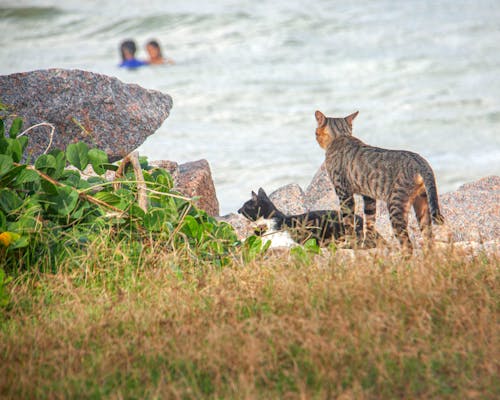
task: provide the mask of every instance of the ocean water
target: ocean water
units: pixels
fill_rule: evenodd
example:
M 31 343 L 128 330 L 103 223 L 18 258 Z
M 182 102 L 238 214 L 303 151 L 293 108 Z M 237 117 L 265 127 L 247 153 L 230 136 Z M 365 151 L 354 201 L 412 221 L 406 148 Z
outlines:
M 141 146 L 140 152 L 152 159 L 166 159 L 183 162 L 206 158 L 210 163 L 222 213 L 235 212 L 248 197 L 251 191 L 263 186 L 269 193 L 287 183 L 298 183 L 305 189 L 325 156 L 314 140 L 314 111 L 318 109 L 331 116 L 345 116 L 359 109 L 359 115 L 354 123 L 354 134 L 369 144 L 418 152 L 428 160 L 435 170 L 439 192 L 454 190 L 461 184 L 490 174 L 500 174 L 500 5 L 498 0 L 421 0 L 336 1 L 312 0 L 305 2 L 287 0 L 257 1 L 132 0 L 107 2 L 96 1 L 0 0 L 0 74 L 55 67 L 84 69 L 115 76 L 122 80 L 169 93 L 175 102 L 172 112 L 160 129 Z M 144 44 L 151 38 L 159 39 L 165 54 L 176 61 L 176 65 L 147 67 L 134 71 L 119 70 L 118 44 L 126 38 L 134 38 L 140 47 L 138 58 L 145 58 Z

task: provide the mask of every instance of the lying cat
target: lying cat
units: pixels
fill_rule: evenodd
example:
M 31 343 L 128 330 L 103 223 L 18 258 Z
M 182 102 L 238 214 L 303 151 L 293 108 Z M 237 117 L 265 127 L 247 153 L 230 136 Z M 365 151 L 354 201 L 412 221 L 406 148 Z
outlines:
M 311 238 L 316 239 L 319 245 L 324 246 L 333 241 L 339 242 L 344 239 L 344 231 L 343 226 L 340 222 L 339 212 L 334 210 L 326 210 L 312 211 L 298 215 L 286 215 L 275 206 L 261 187 L 257 194 L 252 191 L 252 198 L 243 204 L 238 213 L 253 221 L 260 221 L 261 218 L 265 219 L 262 223 L 267 225 L 268 229 L 279 231 L 285 230 L 290 232 L 292 239 L 297 242 L 302 244 Z M 356 218 L 356 238 L 363 238 L 363 225 L 362 218 Z M 375 247 L 375 240 L 363 244 L 362 240 L 358 240 L 354 245 L 366 248 Z M 378 239 L 382 240 L 380 236 L 376 235 Z
M 421 231 L 429 244 L 432 236 L 431 221 L 441 225 L 444 221 L 439 207 L 435 176 L 428 162 L 419 155 L 410 151 L 391 150 L 370 146 L 352 136 L 352 122 L 358 113 L 352 114 L 344 118 L 327 117 L 318 110 L 315 114 L 318 125 L 316 129 L 316 139 L 321 148 L 325 149 L 325 165 L 341 204 L 342 221 L 347 231 L 352 231 L 354 212 L 354 194 L 363 195 L 366 230 L 367 237 L 374 231 L 376 208 L 376 198 L 387 202 L 391 223 L 395 234 L 403 248 L 411 251 L 412 247 L 408 233 L 408 212 L 413 205 Z

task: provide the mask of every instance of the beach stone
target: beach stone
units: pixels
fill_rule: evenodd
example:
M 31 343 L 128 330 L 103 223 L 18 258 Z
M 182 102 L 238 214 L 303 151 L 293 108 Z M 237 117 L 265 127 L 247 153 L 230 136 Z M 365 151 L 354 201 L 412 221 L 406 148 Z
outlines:
M 197 206 L 212 216 L 219 216 L 219 203 L 217 198 L 209 164 L 207 160 L 203 159 L 197 161 L 189 162 L 182 164 L 173 161 L 165 160 L 157 160 L 149 161 L 149 165 L 167 170 L 171 175 L 174 181 L 174 189 L 188 197 L 200 196 Z
M 48 122 L 56 126 L 51 148 L 65 149 L 68 144 L 80 141 L 87 143 L 91 147 L 96 147 L 106 152 L 111 162 L 121 159 L 141 145 L 147 137 L 154 133 L 169 115 L 173 102 L 169 95 L 157 91 L 145 89 L 135 84 L 126 84 L 113 77 L 81 70 L 49 69 L 0 76 L 0 100 L 11 108 L 9 114 L 15 113 L 24 119 L 24 129 L 41 122 Z M 50 129 L 44 126 L 36 128 L 29 132 L 28 152 L 35 158 L 44 152 L 48 146 Z
M 324 162 L 317 171 L 308 187 L 306 188 L 305 195 L 305 207 L 309 210 L 339 209 L 339 201 L 336 195 L 334 187 L 329 177 Z
M 175 184 L 177 185 L 179 181 L 179 165 L 178 163 L 174 161 L 164 160 L 157 160 L 149 161 L 148 159 L 148 164 L 155 167 L 159 168 L 164 169 L 169 172 L 173 179 Z
M 230 214 L 223 216 L 217 218 L 218 221 L 226 222 L 232 226 L 239 240 L 242 240 L 254 234 L 254 222 L 244 217 L 243 215 L 234 213 L 230 213 Z
M 476 190 L 483 191 L 500 191 L 500 176 L 492 176 L 485 177 L 476 181 L 464 184 L 457 189 L 457 191 L 472 191 Z
M 219 216 L 219 203 L 217 198 L 209 164 L 205 159 L 196 161 L 190 162 L 178 165 L 177 171 L 173 174 L 175 186 L 174 188 L 186 196 L 190 197 L 199 196 L 200 198 L 196 203 L 199 208 L 205 211 L 211 216 Z
M 451 231 L 453 241 L 474 241 L 479 243 L 493 240 L 500 241 L 500 176 L 490 176 L 461 186 L 457 191 L 449 192 L 440 196 L 440 203 L 445 220 Z
M 289 184 L 278 189 L 273 192 L 269 195 L 270 200 L 272 201 L 279 210 L 288 215 L 301 214 L 306 212 L 305 201 L 305 195 L 302 189 L 299 185 L 295 184 Z

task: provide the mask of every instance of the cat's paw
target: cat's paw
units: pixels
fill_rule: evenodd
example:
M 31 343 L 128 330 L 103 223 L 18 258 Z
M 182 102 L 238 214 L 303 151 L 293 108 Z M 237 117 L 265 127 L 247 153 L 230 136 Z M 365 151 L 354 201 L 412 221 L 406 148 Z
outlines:
M 386 247 L 387 243 L 383 237 L 377 232 L 367 232 L 363 241 L 361 247 L 365 249 L 369 249 L 379 247 Z

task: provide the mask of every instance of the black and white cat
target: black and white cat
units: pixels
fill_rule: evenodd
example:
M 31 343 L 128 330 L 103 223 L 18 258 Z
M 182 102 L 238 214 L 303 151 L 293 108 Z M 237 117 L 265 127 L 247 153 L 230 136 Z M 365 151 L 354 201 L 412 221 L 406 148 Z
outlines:
M 339 212 L 335 210 L 325 210 L 311 211 L 297 215 L 286 215 L 275 206 L 261 187 L 256 194 L 253 190 L 251 199 L 244 203 L 238 212 L 253 221 L 256 221 L 258 226 L 265 225 L 267 228 L 267 233 L 284 231 L 288 234 L 290 239 L 301 244 L 305 243 L 309 238 L 315 238 L 320 246 L 324 246 L 330 243 L 332 240 L 338 242 L 344 240 L 344 228 L 340 220 Z M 358 244 L 364 248 L 375 247 L 375 243 L 362 243 L 363 233 L 363 220 L 359 215 L 356 219 L 356 225 L 355 230 Z

